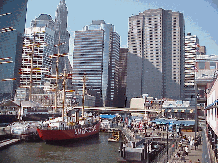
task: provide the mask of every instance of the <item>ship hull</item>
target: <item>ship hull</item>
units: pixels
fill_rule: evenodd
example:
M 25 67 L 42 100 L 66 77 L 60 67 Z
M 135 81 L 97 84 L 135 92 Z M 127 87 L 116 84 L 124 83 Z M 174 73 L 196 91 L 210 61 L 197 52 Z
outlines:
M 100 122 L 98 122 L 98 123 L 90 127 L 73 128 L 71 129 L 42 129 L 38 128 L 37 131 L 39 135 L 39 137 L 43 140 L 47 142 L 52 142 L 66 140 L 73 140 L 85 138 L 90 137 L 90 136 L 98 134 L 100 129 Z

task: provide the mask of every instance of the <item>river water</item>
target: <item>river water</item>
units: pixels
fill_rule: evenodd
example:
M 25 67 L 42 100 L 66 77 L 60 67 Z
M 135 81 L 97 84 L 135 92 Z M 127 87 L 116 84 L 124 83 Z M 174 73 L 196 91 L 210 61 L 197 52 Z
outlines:
M 108 142 L 109 134 L 105 133 L 99 133 L 99 136 L 90 138 L 85 140 L 75 141 L 68 144 L 62 145 L 55 145 L 47 144 L 44 142 L 24 142 L 17 144 L 11 146 L 5 149 L 0 151 L 0 162 L 3 163 L 61 163 L 116 163 L 120 155 L 118 151 L 120 144 L 119 142 Z

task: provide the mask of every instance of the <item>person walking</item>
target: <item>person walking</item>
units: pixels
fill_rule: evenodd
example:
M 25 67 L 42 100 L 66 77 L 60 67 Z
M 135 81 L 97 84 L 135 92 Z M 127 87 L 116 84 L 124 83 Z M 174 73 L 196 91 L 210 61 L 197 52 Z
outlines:
M 185 150 L 187 157 L 189 152 L 188 146 L 185 146 Z

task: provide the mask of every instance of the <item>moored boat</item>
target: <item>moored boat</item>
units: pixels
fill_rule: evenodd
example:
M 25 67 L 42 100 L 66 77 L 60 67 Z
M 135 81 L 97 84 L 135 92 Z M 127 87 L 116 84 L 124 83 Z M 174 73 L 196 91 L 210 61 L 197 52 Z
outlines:
M 119 131 L 113 131 L 112 135 L 109 139 L 108 137 L 108 142 L 119 142 Z
M 62 122 L 61 117 L 59 117 L 52 120 L 47 121 L 43 122 L 43 125 L 39 127 L 38 127 L 37 131 L 41 139 L 47 142 L 65 140 L 70 140 L 84 138 L 94 135 L 99 133 L 100 127 L 100 122 L 96 120 L 94 121 L 90 121 L 90 119 L 88 119 L 80 120 L 79 123 L 71 121 L 72 122 L 63 121 Z

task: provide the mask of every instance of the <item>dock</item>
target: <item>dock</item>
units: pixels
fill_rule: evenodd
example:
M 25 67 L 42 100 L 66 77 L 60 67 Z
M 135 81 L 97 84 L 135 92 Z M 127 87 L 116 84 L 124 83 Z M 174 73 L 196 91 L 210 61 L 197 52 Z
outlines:
M 8 139 L 0 141 L 0 150 L 5 148 L 9 146 L 17 143 L 20 142 L 20 139 Z
M 107 128 L 101 128 L 101 131 L 106 132 L 116 131 L 119 130 L 122 138 L 123 138 L 123 142 L 121 142 L 119 152 L 120 150 L 120 158 L 117 162 L 149 162 L 153 163 L 158 162 L 166 162 L 166 160 L 170 158 L 177 148 L 178 145 L 181 138 L 182 137 L 176 136 L 171 136 L 177 133 L 167 132 L 166 130 L 162 130 L 158 129 L 154 130 L 152 128 L 148 128 L 146 131 L 146 136 L 145 133 L 136 128 L 135 129 L 131 129 L 121 123 L 119 123 L 119 124 L 111 126 Z

